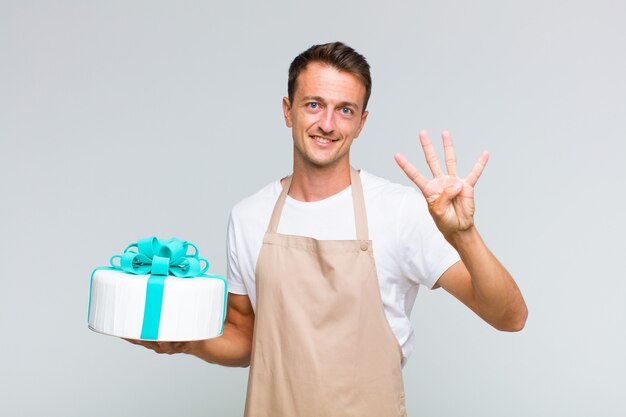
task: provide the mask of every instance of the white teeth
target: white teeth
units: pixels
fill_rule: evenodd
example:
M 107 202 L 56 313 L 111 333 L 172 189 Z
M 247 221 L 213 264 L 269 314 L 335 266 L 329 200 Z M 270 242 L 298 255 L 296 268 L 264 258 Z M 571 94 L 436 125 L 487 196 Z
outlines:
M 322 143 L 328 143 L 332 142 L 331 140 L 315 136 L 314 139 L 319 142 Z

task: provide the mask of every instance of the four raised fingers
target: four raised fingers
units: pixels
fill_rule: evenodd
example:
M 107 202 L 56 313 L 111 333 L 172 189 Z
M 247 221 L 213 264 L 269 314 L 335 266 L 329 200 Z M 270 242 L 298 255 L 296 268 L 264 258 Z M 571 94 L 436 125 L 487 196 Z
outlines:
M 436 152 L 427 132 L 421 129 L 419 136 L 427 163 L 432 173 L 435 178 L 443 174 Z M 457 176 L 456 156 L 451 134 L 447 131 L 443 131 L 442 136 L 445 162 L 448 175 L 453 176 Z M 408 162 L 404 156 L 396 154 L 395 159 L 410 179 L 423 191 L 428 181 L 415 167 Z M 484 151 L 468 175 L 465 180 L 469 186 L 474 187 L 483 171 L 488 160 L 489 156 L 488 152 Z

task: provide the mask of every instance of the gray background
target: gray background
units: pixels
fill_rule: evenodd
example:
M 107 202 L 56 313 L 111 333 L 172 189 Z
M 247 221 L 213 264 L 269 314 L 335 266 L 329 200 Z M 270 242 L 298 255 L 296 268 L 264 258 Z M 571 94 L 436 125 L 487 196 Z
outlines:
M 410 416 L 625 416 L 626 286 L 623 275 L 624 194 L 626 34 L 624 1 L 471 1 L 430 0 L 386 3 L 378 1 L 254 2 L 0 1 L 0 358 L 0 416 L 238 416 L 243 410 L 247 370 L 217 367 L 188 356 L 162 356 L 86 329 L 89 272 L 138 238 L 151 235 L 180 237 L 195 242 L 212 263 L 212 272 L 225 274 L 225 231 L 230 207 L 240 199 L 291 170 L 291 137 L 282 120 L 280 101 L 286 90 L 286 72 L 292 57 L 312 44 L 342 39 L 365 55 L 372 66 L 374 84 L 367 126 L 353 148 L 353 165 L 399 182 L 408 183 L 391 158 L 397 150 L 425 168 L 416 133 L 424 127 L 436 137 L 443 128 L 453 131 L 462 172 L 467 172 L 483 148 L 493 156 L 477 188 L 477 225 L 490 247 L 516 277 L 531 311 L 525 331 L 515 334 L 497 333 L 444 291 L 421 291 L 412 316 L 417 334 L 417 349 L 404 370 Z

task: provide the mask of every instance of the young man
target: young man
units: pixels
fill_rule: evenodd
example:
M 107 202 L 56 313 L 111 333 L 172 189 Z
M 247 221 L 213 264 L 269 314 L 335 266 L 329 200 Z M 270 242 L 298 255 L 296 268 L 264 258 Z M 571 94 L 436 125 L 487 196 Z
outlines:
M 405 416 L 401 367 L 413 349 L 413 336 L 409 316 L 419 285 L 444 288 L 495 328 L 514 332 L 523 328 L 528 310 L 512 277 L 484 245 L 473 223 L 473 189 L 489 157 L 484 152 L 466 179 L 458 178 L 451 136 L 445 131 L 443 137 L 447 175 L 443 171 L 426 131 L 419 135 L 433 179 L 424 178 L 401 154 L 395 160 L 422 193 L 350 167 L 350 147 L 365 125 L 371 85 L 369 66 L 363 57 L 342 42 L 313 46 L 295 58 L 289 70 L 288 95 L 282 103 L 286 126 L 291 128 L 294 144 L 293 175 L 270 184 L 233 208 L 228 233 L 228 311 L 223 337 L 200 342 L 180 343 L 139 342 L 161 353 L 191 353 L 209 362 L 232 366 L 251 366 L 245 416 Z

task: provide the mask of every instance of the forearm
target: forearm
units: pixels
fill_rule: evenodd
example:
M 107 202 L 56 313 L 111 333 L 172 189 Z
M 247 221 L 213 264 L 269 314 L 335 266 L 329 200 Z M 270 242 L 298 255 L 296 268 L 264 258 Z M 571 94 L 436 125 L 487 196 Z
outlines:
M 249 366 L 251 354 L 252 340 L 250 332 L 243 329 L 238 328 L 230 323 L 226 322 L 222 336 L 216 338 L 192 342 L 188 353 L 196 356 L 208 362 L 225 366 L 238 367 L 244 367 Z
M 446 238 L 457 251 L 470 275 L 471 281 L 473 310 L 486 321 L 499 330 L 516 331 L 523 329 L 527 315 L 527 308 L 519 288 L 510 274 L 486 246 L 475 227 L 471 227 L 463 232 L 458 232 Z

